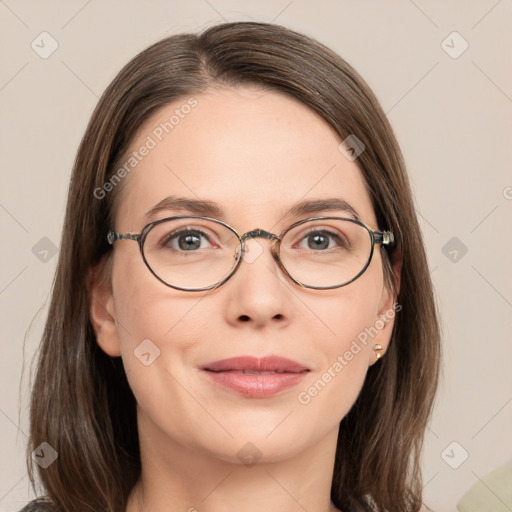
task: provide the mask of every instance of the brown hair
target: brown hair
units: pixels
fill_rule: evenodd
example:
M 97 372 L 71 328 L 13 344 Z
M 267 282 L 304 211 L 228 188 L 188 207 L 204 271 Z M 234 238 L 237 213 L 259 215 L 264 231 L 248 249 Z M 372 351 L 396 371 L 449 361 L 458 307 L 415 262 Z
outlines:
M 402 258 L 401 281 L 397 300 L 403 309 L 396 317 L 391 343 L 384 358 L 369 368 L 361 394 L 340 424 L 331 496 L 333 503 L 345 512 L 363 510 L 402 512 L 418 511 L 423 503 L 420 457 L 426 423 L 431 413 L 438 380 L 440 353 L 440 329 L 427 260 L 403 159 L 392 129 L 374 94 L 356 71 L 339 56 L 313 39 L 274 24 L 238 22 L 213 26 L 202 33 L 175 35 L 160 41 L 140 53 L 123 68 L 103 94 L 91 118 L 78 151 L 71 180 L 60 253 L 49 312 L 41 344 L 31 403 L 31 426 L 27 460 L 32 484 L 36 488 L 30 452 L 42 442 L 48 442 L 59 454 L 56 462 L 38 472 L 46 492 L 59 510 L 124 512 L 128 495 L 138 479 L 141 469 L 134 397 L 127 382 L 121 359 L 109 357 L 98 347 L 89 316 L 89 270 L 111 254 L 105 237 L 112 224 L 120 185 L 100 200 L 93 194 L 112 177 L 135 134 L 152 113 L 167 104 L 215 86 L 255 85 L 288 94 L 317 112 L 339 135 L 340 142 L 352 133 L 366 146 L 357 161 L 369 193 L 380 229 L 391 229 L 398 242 L 382 252 L 387 284 L 393 288 L 392 260 Z

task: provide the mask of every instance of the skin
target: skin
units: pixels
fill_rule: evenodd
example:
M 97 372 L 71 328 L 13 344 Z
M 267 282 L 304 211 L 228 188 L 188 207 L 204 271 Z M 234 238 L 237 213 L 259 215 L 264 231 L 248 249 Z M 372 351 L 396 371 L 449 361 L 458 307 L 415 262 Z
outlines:
M 119 241 L 114 244 L 111 289 L 96 280 L 92 289 L 91 317 L 100 347 L 112 357 L 121 356 L 137 403 L 143 476 L 132 492 L 126 510 L 227 512 L 233 510 L 294 512 L 300 509 L 329 512 L 335 509 L 329 498 L 339 423 L 348 412 L 360 392 L 369 366 L 377 362 L 373 344 L 382 344 L 384 354 L 392 333 L 393 319 L 308 403 L 300 404 L 296 396 L 317 381 L 351 345 L 358 335 L 393 307 L 394 298 L 384 284 L 381 254 L 377 247 L 370 265 L 364 274 L 348 286 L 331 290 L 313 290 L 299 287 L 283 275 L 270 253 L 270 240 L 258 239 L 248 241 L 249 250 L 264 249 L 252 263 L 244 262 L 233 277 L 215 291 L 193 293 L 176 290 L 162 284 L 147 270 L 135 241 Z M 143 215 L 164 197 L 172 194 L 215 201 L 226 211 L 222 219 L 242 233 L 258 227 L 277 234 L 299 218 L 282 218 L 282 211 L 302 200 L 341 197 L 350 203 L 373 230 L 379 229 L 357 162 L 348 161 L 337 148 L 340 141 L 327 124 L 305 105 L 279 93 L 244 87 L 236 89 L 211 89 L 195 97 L 199 103 L 125 178 L 114 229 L 121 233 L 139 233 L 147 222 Z M 301 384 L 265 399 L 243 397 L 216 386 L 198 369 L 204 363 L 240 355 L 266 356 L 274 353 L 297 361 L 312 369 Z M 182 99 L 159 110 L 139 131 L 128 152 L 139 149 L 153 129 L 186 102 Z M 133 355 L 137 346 L 148 337 L 160 350 L 160 356 L 148 367 Z M 249 442 L 256 446 L 262 458 L 249 468 L 236 455 Z M 155 219 L 188 213 L 183 211 L 158 212 Z M 347 216 L 346 211 L 318 214 Z

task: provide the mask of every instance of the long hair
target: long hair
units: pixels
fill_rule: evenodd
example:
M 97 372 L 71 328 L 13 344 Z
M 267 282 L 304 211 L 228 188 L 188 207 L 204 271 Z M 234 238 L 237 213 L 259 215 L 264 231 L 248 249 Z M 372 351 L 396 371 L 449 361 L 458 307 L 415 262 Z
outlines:
M 32 393 L 30 416 L 31 424 L 27 460 L 32 485 L 35 489 L 35 467 L 29 453 L 45 441 L 58 453 L 58 460 L 45 469 L 37 468 L 44 490 L 58 510 L 122 512 L 141 471 L 134 396 L 128 384 L 121 359 L 108 356 L 98 346 L 89 316 L 90 296 L 89 271 L 103 259 L 109 262 L 111 252 L 105 238 L 112 223 L 122 183 L 101 199 L 98 192 L 112 178 L 137 131 L 150 116 L 166 104 L 198 94 L 214 86 L 231 87 L 255 85 L 290 95 L 318 113 L 342 140 L 354 134 L 366 147 L 357 160 L 380 227 L 392 230 L 398 243 L 382 250 L 386 282 L 394 291 L 391 261 L 398 256 L 402 259 L 400 288 L 395 300 L 403 307 L 396 316 L 391 342 L 385 356 L 369 369 L 360 395 L 340 424 L 331 494 L 332 502 L 343 511 L 416 512 L 422 506 L 422 484 L 420 458 L 426 424 L 431 414 L 438 380 L 440 356 L 440 326 L 427 260 L 403 158 L 392 128 L 372 91 L 355 70 L 338 55 L 313 39 L 272 23 L 235 22 L 213 26 L 201 33 L 175 35 L 157 42 L 133 58 L 108 86 L 95 109 L 79 147 L 72 173 L 59 257 L 48 316 L 41 343 Z

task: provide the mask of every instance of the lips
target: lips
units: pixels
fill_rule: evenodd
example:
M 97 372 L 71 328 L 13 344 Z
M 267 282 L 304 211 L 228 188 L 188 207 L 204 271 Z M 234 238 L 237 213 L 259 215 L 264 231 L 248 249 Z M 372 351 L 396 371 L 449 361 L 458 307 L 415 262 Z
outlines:
M 250 356 L 243 356 L 216 361 L 206 364 L 202 369 L 207 376 L 221 386 L 246 397 L 261 398 L 270 396 L 296 385 L 306 376 L 310 369 L 295 361 L 277 356 L 272 356 L 261 358 Z
M 309 370 L 308 368 L 295 361 L 285 358 L 277 356 L 272 356 L 261 358 L 250 356 L 242 356 L 216 361 L 205 365 L 203 369 L 218 372 L 227 371 L 253 373 L 298 373 Z

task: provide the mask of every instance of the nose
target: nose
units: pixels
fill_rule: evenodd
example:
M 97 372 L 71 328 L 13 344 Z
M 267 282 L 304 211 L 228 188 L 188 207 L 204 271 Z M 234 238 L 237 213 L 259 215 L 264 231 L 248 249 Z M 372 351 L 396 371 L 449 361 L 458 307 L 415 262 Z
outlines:
M 234 325 L 248 324 L 254 327 L 263 328 L 269 325 L 283 327 L 291 321 L 294 304 L 294 296 L 290 289 L 291 284 L 287 282 L 285 277 L 271 253 L 272 240 L 259 238 L 258 240 L 253 236 L 245 240 L 246 252 L 235 275 L 223 286 L 227 302 L 226 314 L 228 322 Z

